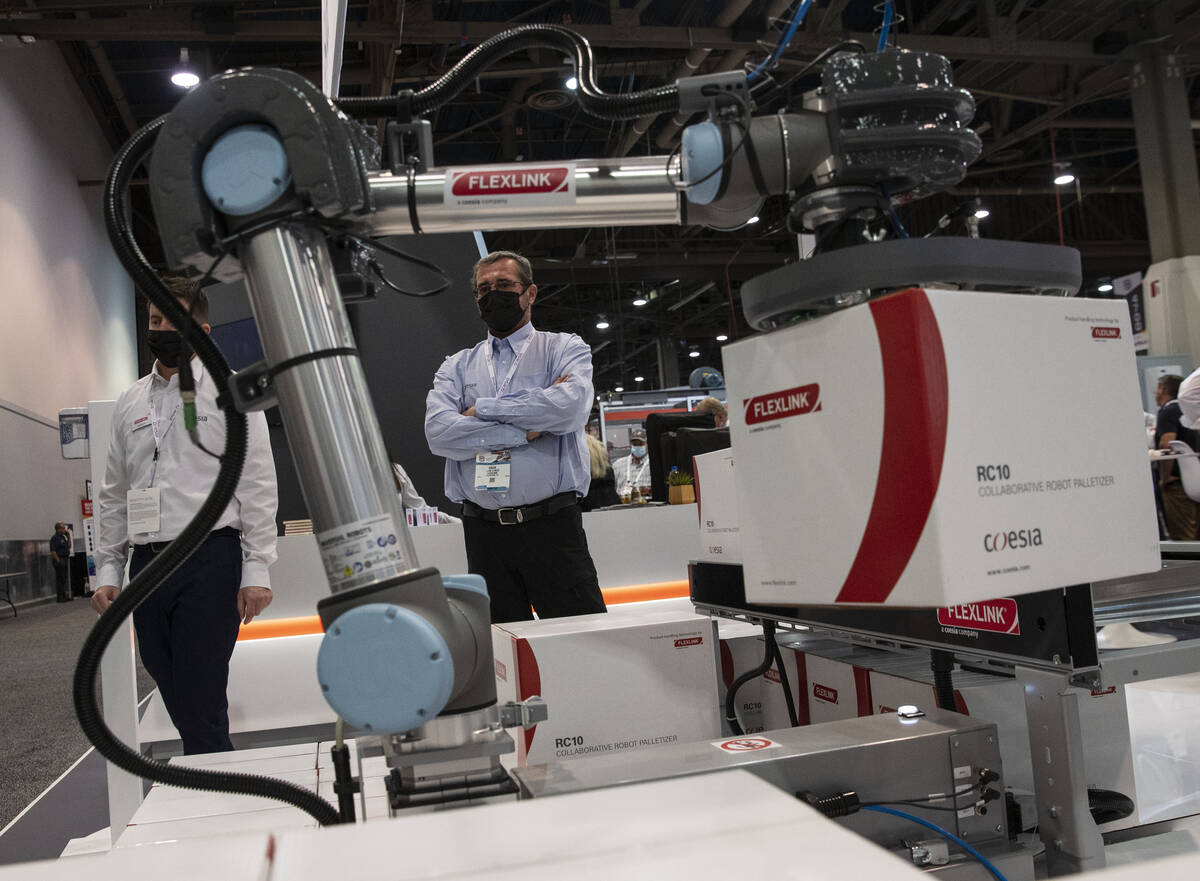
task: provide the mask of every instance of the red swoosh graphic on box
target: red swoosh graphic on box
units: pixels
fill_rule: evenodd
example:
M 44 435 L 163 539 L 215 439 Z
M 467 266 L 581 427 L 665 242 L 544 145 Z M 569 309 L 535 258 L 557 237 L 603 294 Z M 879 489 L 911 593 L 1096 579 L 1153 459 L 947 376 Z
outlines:
M 945 450 L 948 410 L 948 389 L 944 348 L 934 313 L 924 290 L 911 289 L 873 301 L 870 306 L 880 344 L 884 386 L 883 444 L 872 506 L 858 552 L 836 601 L 850 603 L 882 603 L 887 599 L 912 556 L 928 518 L 939 483 Z
M 536 658 L 526 638 L 516 638 L 515 643 L 518 674 L 519 700 L 525 700 L 530 697 L 541 694 L 540 673 Z M 525 752 L 527 757 L 537 726 L 535 725 L 524 731 Z

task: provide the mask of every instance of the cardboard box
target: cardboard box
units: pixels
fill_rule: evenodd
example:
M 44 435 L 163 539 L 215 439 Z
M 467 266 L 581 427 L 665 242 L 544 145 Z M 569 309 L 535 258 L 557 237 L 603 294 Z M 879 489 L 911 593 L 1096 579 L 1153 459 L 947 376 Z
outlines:
M 738 690 L 736 710 L 742 729 L 746 734 L 792 727 L 781 676 L 775 663 L 765 673 L 744 683 Z M 718 625 L 719 653 L 719 707 L 723 723 L 723 736 L 734 734 L 723 717 L 727 692 L 737 677 L 759 666 L 764 658 L 765 646 L 760 627 L 740 622 L 721 621 Z M 809 721 L 804 654 L 785 646 L 780 646 L 799 725 L 808 725 Z
M 516 731 L 518 765 L 581 759 L 593 755 L 640 750 L 672 743 L 716 739 L 722 732 L 714 698 L 718 692 L 713 643 L 713 621 L 670 603 L 663 608 L 492 625 L 498 699 L 503 702 L 539 695 L 548 703 L 549 719 L 526 732 Z
M 731 449 L 724 449 L 694 457 L 693 461 L 700 528 L 699 560 L 722 563 L 742 563 L 742 555 L 736 484 L 734 477 L 734 461 Z
M 767 604 L 867 604 L 947 606 L 1151 571 L 1160 566 L 1157 524 L 1140 419 L 1140 402 L 1126 304 L 1116 301 L 912 289 L 723 348 L 727 373 L 747 600 Z
M 871 715 L 871 700 L 869 670 L 850 661 L 806 652 L 805 657 L 809 719 L 812 724 Z

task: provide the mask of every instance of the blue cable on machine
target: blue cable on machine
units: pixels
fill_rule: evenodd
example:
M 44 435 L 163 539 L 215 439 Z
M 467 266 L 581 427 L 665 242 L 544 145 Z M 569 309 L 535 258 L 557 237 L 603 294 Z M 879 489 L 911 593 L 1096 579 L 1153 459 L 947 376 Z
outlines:
M 793 38 L 814 0 L 802 0 L 792 19 L 780 40 L 775 50 L 766 57 L 747 77 L 747 82 L 753 83 L 761 72 L 774 66 Z
M 886 48 L 890 30 L 893 20 L 894 11 L 891 0 L 885 0 L 883 12 L 883 17 L 880 35 L 877 47 L 877 52 L 881 52 Z
M 864 805 L 860 810 L 889 814 L 914 822 L 931 830 L 957 845 L 978 862 L 999 881 L 1007 881 L 1001 872 L 991 862 L 972 846 L 957 836 L 945 829 L 935 824 L 913 814 L 887 807 L 870 805 Z

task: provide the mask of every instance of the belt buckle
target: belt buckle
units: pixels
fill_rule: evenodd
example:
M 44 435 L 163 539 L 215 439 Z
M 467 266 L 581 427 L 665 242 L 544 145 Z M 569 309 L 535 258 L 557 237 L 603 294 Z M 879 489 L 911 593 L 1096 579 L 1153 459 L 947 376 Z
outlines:
M 521 508 L 517 507 L 497 509 L 498 520 L 501 525 L 516 525 L 523 522 L 523 512 Z M 505 520 L 505 512 L 510 512 L 514 518 L 510 520 Z

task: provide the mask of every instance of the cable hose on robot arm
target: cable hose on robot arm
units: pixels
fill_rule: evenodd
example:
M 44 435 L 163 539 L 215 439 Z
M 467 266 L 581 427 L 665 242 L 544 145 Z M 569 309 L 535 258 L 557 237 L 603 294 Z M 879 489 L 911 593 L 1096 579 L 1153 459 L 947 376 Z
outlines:
M 153 781 L 179 787 L 269 797 L 307 811 L 324 826 L 340 822 L 336 808 L 310 790 L 268 777 L 179 767 L 146 758 L 120 741 L 106 725 L 96 699 L 96 683 L 101 657 L 124 620 L 201 545 L 233 497 L 245 459 L 248 440 L 246 415 L 226 406 L 226 444 L 212 492 L 181 534 L 134 579 L 102 614 L 84 642 L 75 671 L 73 686 L 74 707 L 82 729 L 101 755 L 124 771 Z M 148 155 L 165 120 L 165 115 L 144 126 L 125 144 L 114 159 L 105 184 L 103 209 L 107 231 L 119 259 L 136 284 L 177 329 L 189 328 L 185 335 L 212 378 L 222 385 L 231 372 L 219 350 L 164 285 L 135 242 L 123 209 L 124 197 L 135 170 Z
M 725 706 L 726 721 L 734 734 L 740 736 L 745 733 L 741 727 L 736 714 L 736 695 L 738 691 L 746 682 L 763 675 L 770 669 L 775 659 L 776 646 L 774 634 L 775 630 L 775 622 L 767 620 L 762 622 L 763 631 L 766 648 L 763 660 L 758 667 L 751 669 L 734 680 L 727 691 Z
M 498 59 L 529 49 L 542 48 L 563 52 L 571 57 L 575 65 L 578 82 L 577 99 L 582 109 L 591 115 L 610 120 L 636 119 L 644 115 L 677 111 L 679 107 L 679 91 L 675 83 L 626 94 L 606 94 L 597 84 L 594 77 L 595 64 L 590 45 L 582 36 L 566 28 L 548 24 L 528 24 L 509 29 L 493 36 L 476 47 L 434 83 L 414 93 L 411 98 L 411 111 L 414 116 L 440 107 L 455 97 Z M 393 96 L 370 98 L 338 98 L 335 102 L 341 111 L 354 118 L 367 118 L 396 115 L 397 98 Z

